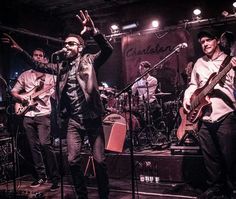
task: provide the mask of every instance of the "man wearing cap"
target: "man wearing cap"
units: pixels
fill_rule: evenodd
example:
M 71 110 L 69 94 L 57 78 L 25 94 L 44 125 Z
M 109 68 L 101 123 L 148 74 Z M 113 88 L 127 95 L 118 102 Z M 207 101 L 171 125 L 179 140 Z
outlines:
M 234 57 L 228 59 L 232 67 L 226 74 L 213 88 L 209 93 L 205 93 L 207 97 L 203 97 L 209 100 L 209 104 L 205 106 L 202 112 L 202 117 L 199 118 L 199 127 L 198 136 L 203 156 L 206 169 L 208 174 L 208 178 L 207 182 L 209 187 L 199 198 L 231 198 L 231 194 L 233 189 L 233 169 L 235 161 L 236 153 L 236 101 L 233 93 L 236 85 L 235 80 L 235 74 L 236 58 Z M 190 113 L 192 107 L 193 95 L 197 89 L 206 88 L 209 84 L 208 80 L 213 73 L 217 73 L 222 70 L 223 66 L 221 66 L 227 56 L 225 53 L 220 50 L 219 42 L 219 37 L 216 31 L 212 29 L 204 30 L 198 32 L 198 40 L 205 55 L 198 59 L 194 65 L 189 86 L 186 90 L 184 94 L 183 106 L 187 114 Z

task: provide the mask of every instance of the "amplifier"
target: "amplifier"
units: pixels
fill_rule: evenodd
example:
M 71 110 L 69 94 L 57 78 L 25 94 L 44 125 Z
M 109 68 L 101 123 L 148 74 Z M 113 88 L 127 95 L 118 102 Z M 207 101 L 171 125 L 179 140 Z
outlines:
M 0 138 L 0 166 L 1 164 L 0 171 L 0 182 L 3 182 L 12 178 L 13 167 L 12 156 L 13 155 L 12 148 L 11 137 L 4 137 Z M 1 196 L 0 198 L 2 198 Z
M 0 138 L 0 163 L 3 163 L 4 162 L 11 156 L 12 152 L 12 148 L 11 137 L 3 137 L 5 138 Z

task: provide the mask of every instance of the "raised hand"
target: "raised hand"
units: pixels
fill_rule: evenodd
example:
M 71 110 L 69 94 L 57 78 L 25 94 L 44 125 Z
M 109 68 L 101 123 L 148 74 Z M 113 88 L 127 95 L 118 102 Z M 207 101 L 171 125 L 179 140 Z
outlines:
M 10 45 L 10 47 L 20 51 L 24 51 L 23 50 L 14 40 L 11 36 L 6 33 L 3 33 L 4 38 L 3 36 L 1 39 L 2 43 L 4 43 Z
M 77 15 L 76 16 L 80 21 L 83 25 L 83 30 L 81 31 L 81 35 L 94 29 L 95 29 L 94 23 L 89 15 L 87 10 L 84 11 L 84 13 L 81 9 L 80 11 L 80 15 L 81 16 Z

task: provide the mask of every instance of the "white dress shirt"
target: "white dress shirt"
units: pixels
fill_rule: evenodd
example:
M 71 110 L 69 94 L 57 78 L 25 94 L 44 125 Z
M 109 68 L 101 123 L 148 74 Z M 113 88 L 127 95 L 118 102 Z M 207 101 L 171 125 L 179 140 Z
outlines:
M 236 110 L 235 105 L 235 99 L 234 94 L 236 82 L 235 79 L 235 72 L 232 68 L 226 75 L 225 81 L 223 87 L 218 83 L 214 88 L 213 93 L 212 91 L 213 96 L 209 96 L 211 104 L 207 106 L 207 108 L 204 114 L 202 119 L 209 122 L 213 122 L 217 121 L 228 113 L 232 112 L 232 111 Z M 186 90 L 184 96 L 184 101 L 190 101 L 190 99 L 195 90 L 204 86 L 209 78 L 211 74 L 216 72 L 217 74 L 223 61 L 227 55 L 222 52 L 216 59 L 212 60 L 205 56 L 199 58 L 195 64 L 192 72 L 190 81 L 189 86 Z M 225 98 L 222 97 L 226 94 L 227 101 L 231 103 L 226 102 Z M 216 97 L 214 95 L 216 92 L 219 93 Z

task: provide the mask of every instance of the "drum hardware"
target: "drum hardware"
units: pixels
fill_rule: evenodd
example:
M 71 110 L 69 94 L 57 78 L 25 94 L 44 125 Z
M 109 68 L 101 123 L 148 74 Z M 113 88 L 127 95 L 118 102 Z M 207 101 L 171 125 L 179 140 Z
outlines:
M 102 93 L 100 96 L 102 99 L 107 100 L 109 98 L 104 94 Z
M 151 84 L 153 85 L 141 85 L 136 87 L 139 88 L 144 88 L 144 89 L 153 87 L 157 87 L 159 85 L 155 84 Z M 146 81 L 146 83 L 147 83 L 147 82 Z
M 163 119 L 163 109 L 164 111 L 163 104 L 164 106 L 163 101 L 163 99 L 162 101 L 163 97 L 171 95 L 173 93 L 168 93 L 162 92 L 160 89 L 158 90 L 161 91 L 156 94 L 154 95 L 157 96 L 158 100 L 159 99 L 161 110 L 160 108 L 160 112 L 161 116 L 160 115 L 161 121 L 165 121 Z
M 151 117 L 150 108 L 149 89 L 148 82 L 146 82 L 147 96 L 146 101 L 143 96 L 144 106 L 144 114 L 145 126 L 140 133 L 140 143 L 142 143 L 152 148 L 158 145 L 160 145 L 160 146 L 167 142 L 167 138 L 164 134 L 163 131 L 165 131 L 165 129 L 157 129 L 154 124 L 153 122 L 153 118 Z M 163 116 L 162 103 L 160 104 L 161 106 L 161 119 L 163 119 Z M 164 120 L 160 120 L 161 124 L 163 124 L 164 128 L 166 126 Z M 143 140 L 145 134 L 146 138 L 146 141 L 144 138 Z
M 90 167 L 90 165 L 92 166 L 93 176 L 96 177 L 96 173 L 95 168 L 94 160 L 93 156 L 91 152 L 91 145 L 90 145 L 88 136 L 86 135 L 84 138 L 84 145 L 86 145 L 87 151 L 89 151 L 90 154 L 89 154 L 85 169 L 84 174 L 84 176 L 87 176 L 89 167 Z
M 155 96 L 160 97 L 168 96 L 172 94 L 173 93 L 158 92 L 160 93 L 155 94 Z
M 116 89 L 111 87 L 109 87 L 99 86 L 98 88 L 100 92 L 105 92 L 113 94 L 115 94 Z

